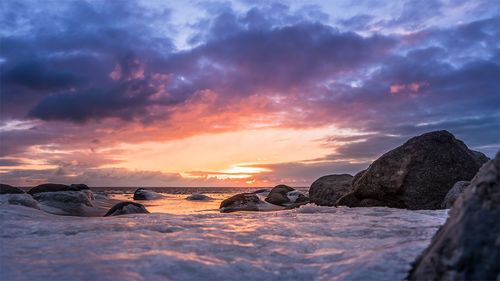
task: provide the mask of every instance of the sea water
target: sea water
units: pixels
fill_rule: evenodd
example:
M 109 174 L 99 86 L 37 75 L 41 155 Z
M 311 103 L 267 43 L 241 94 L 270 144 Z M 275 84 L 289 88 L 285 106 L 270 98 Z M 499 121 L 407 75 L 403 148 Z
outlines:
M 423 251 L 438 228 L 447 219 L 447 210 L 427 210 L 415 211 L 377 207 L 369 208 L 321 207 L 309 204 L 297 209 L 271 212 L 253 212 L 219 213 L 217 209 L 220 201 L 240 191 L 223 189 L 202 190 L 181 189 L 164 192 L 159 200 L 141 201 L 152 214 L 139 214 L 110 217 L 79 217 L 59 216 L 20 206 L 0 204 L 0 280 L 238 280 L 403 280 L 412 262 Z M 189 201 L 185 199 L 190 193 L 201 191 L 213 199 L 208 201 Z M 131 200 L 131 190 L 115 190 L 110 197 L 119 200 Z

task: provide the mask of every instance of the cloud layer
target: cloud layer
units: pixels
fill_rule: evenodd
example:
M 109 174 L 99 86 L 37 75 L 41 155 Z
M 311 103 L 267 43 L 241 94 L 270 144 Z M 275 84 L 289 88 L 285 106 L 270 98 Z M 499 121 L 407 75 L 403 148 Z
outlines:
M 170 4 L 107 1 L 97 2 L 48 2 L 38 8 L 32 1 L 4 2 L 0 13 L 2 26 L 0 54 L 0 119 L 2 180 L 32 182 L 23 175 L 36 174 L 48 180 L 86 179 L 90 172 L 110 176 L 109 181 L 101 177 L 102 184 L 109 184 L 115 176 L 127 173 L 120 165 L 130 160 L 121 158 L 120 145 L 155 142 L 167 145 L 171 141 L 209 134 L 265 129 L 288 130 L 306 130 L 326 128 L 315 144 L 332 149 L 320 159 L 307 159 L 287 164 L 276 158 L 257 164 L 271 171 L 250 176 L 259 183 L 283 181 L 304 185 L 323 173 L 354 172 L 364 167 L 374 158 L 412 136 L 429 130 L 448 129 L 473 148 L 491 155 L 500 147 L 499 21 L 492 2 L 473 4 L 466 1 L 451 4 L 445 1 L 422 2 L 380 3 L 375 10 L 367 3 L 298 6 L 292 3 L 250 4 L 245 2 L 225 3 L 201 3 L 184 8 Z M 132 175 L 146 173 L 156 185 L 164 179 L 165 185 L 196 182 L 164 167 L 155 171 L 129 171 Z M 81 160 L 83 153 L 96 160 L 84 165 L 71 165 L 71 172 L 66 171 L 69 163 Z M 331 126 L 351 133 L 340 135 L 330 130 Z M 223 184 L 242 184 L 242 180 Z M 185 11 L 190 11 L 192 17 L 184 16 Z M 346 13 L 332 13 L 332 8 Z M 200 176 L 199 184 L 207 184 Z M 206 175 L 216 171 L 201 172 Z

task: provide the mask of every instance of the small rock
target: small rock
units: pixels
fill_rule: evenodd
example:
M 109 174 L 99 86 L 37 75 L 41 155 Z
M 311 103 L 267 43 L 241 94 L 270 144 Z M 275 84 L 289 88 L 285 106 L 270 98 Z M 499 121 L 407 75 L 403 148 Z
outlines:
M 243 194 L 238 194 L 231 197 L 222 201 L 220 205 L 220 212 L 225 212 L 246 211 L 259 211 L 259 206 L 262 202 L 256 194 L 248 193 L 241 193 Z
M 150 212 L 141 204 L 133 202 L 120 202 L 115 205 L 104 215 L 105 217 L 110 216 L 114 216 L 130 214 L 145 214 Z
M 133 199 L 136 200 L 152 200 L 161 198 L 161 195 L 151 190 L 143 189 L 145 188 L 138 188 L 134 193 Z
M 290 187 L 285 185 L 278 185 L 273 188 L 269 194 L 265 199 L 266 202 L 272 204 L 289 208 L 294 208 L 309 202 L 309 198 L 301 192 Z
M 195 201 L 204 201 L 211 200 L 213 199 L 208 196 L 200 193 L 194 193 L 187 197 L 186 196 L 186 200 Z

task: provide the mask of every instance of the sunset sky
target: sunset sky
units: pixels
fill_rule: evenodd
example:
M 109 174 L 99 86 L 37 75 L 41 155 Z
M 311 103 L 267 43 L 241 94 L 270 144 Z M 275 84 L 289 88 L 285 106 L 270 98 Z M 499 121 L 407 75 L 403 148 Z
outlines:
M 279 183 L 307 187 L 319 176 L 336 173 L 354 173 L 367 167 L 374 159 L 413 136 L 432 130 L 447 129 L 473 149 L 492 155 L 500 148 L 500 36 L 499 5 L 494 1 L 367 1 L 240 1 L 0 1 L 0 182 L 29 187 L 43 182 L 84 183 L 93 186 L 273 186 Z

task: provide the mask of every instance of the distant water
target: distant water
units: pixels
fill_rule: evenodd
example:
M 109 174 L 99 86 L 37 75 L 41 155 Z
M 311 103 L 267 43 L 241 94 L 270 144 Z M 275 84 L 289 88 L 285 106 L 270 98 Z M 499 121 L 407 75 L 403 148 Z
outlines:
M 273 187 L 150 187 L 140 186 L 143 188 L 155 191 L 160 193 L 173 194 L 181 194 L 204 193 L 226 193 L 230 194 L 235 193 L 251 192 L 265 188 L 270 189 Z M 105 191 L 109 193 L 133 193 L 138 187 L 91 187 L 92 190 L 97 191 Z M 308 187 L 299 187 L 298 190 L 305 191 L 309 189 Z

